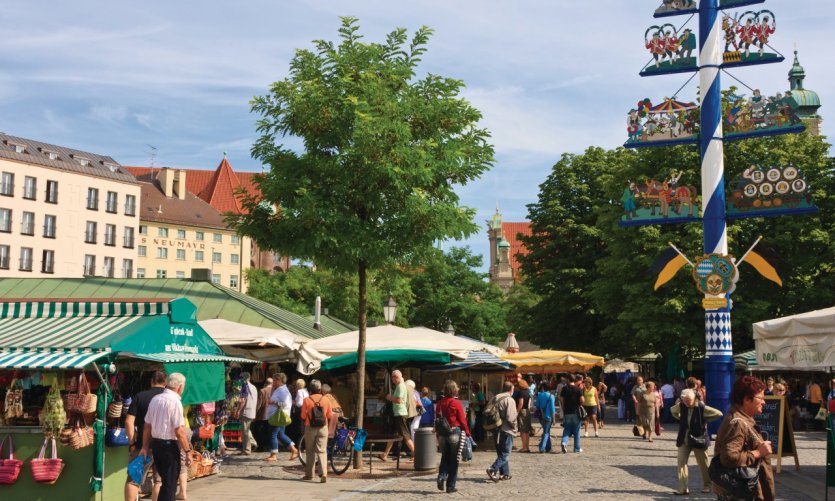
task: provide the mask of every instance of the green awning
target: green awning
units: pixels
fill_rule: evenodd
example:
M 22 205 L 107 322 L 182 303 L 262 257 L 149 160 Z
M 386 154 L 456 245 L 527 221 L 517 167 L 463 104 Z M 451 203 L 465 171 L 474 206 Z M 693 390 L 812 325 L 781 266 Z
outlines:
M 733 355 L 735 362 L 737 367 L 744 368 L 752 368 L 758 366 L 757 359 L 756 350 L 752 350 L 744 352 Z
M 431 363 L 436 364 L 445 364 L 450 362 L 450 357 L 449 353 L 436 351 L 424 350 L 414 350 L 402 349 L 400 350 L 371 350 L 366 352 L 366 363 L 389 364 L 396 363 L 402 365 L 414 364 L 419 365 L 427 364 Z M 357 352 L 327 358 L 321 362 L 321 370 L 332 370 L 351 366 L 357 364 Z
M 110 354 L 110 350 L 53 350 L 49 349 L 41 350 L 27 350 L 0 350 L 0 367 L 22 369 L 71 369 L 82 368 L 95 361 Z
M 256 361 L 246 358 L 221 355 L 203 354 L 175 353 L 166 352 L 162 353 L 144 353 L 136 354 L 122 353 L 122 355 L 134 358 L 167 363 L 202 362 L 228 362 L 251 363 L 255 363 Z
M 185 388 L 181 397 L 182 405 L 188 405 L 225 400 L 225 368 L 222 362 L 201 362 L 164 363 L 163 368 L 169 374 L 177 372 L 183 374 L 186 378 Z

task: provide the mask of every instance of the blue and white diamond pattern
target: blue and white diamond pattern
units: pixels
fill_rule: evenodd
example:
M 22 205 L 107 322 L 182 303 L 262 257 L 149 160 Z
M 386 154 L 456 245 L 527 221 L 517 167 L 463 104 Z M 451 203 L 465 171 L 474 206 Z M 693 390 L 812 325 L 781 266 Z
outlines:
M 726 311 L 719 311 L 715 312 L 706 312 L 705 320 L 706 352 L 707 355 L 732 355 L 732 340 L 731 331 L 730 312 Z

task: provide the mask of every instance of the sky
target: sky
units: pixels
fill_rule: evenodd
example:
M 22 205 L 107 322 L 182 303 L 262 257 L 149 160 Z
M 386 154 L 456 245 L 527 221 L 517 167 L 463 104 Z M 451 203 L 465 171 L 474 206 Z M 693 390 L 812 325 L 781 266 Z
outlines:
M 411 33 L 424 24 L 435 30 L 417 75 L 432 73 L 465 81 L 464 97 L 483 113 L 482 125 L 491 132 L 496 154 L 495 166 L 478 180 L 457 189 L 463 205 L 475 208 L 481 231 L 465 241 L 446 245 L 469 245 L 476 254 L 489 255 L 485 223 L 499 207 L 505 221 L 527 220 L 527 204 L 536 202 L 540 186 L 563 153 L 580 153 L 590 146 L 617 147 L 626 140 L 626 113 L 643 97 L 657 101 L 676 92 L 688 80 L 688 74 L 641 78 L 638 73 L 651 57 L 642 44 L 647 27 L 669 21 L 680 27 L 690 16 L 652 18 L 661 0 L 408 0 L 248 0 L 237 2 L 202 0 L 119 2 L 92 0 L 4 0 L 0 32 L 0 132 L 109 156 L 126 165 L 157 166 L 215 169 L 226 152 L 235 171 L 261 171 L 261 165 L 248 154 L 257 135 L 249 103 L 253 96 L 266 94 L 270 83 L 286 78 L 295 49 L 312 47 L 312 39 L 336 39 L 340 16 L 357 16 L 366 41 L 384 41 L 386 33 L 403 26 Z M 767 96 L 788 89 L 787 77 L 795 45 L 807 75 L 804 87 L 820 94 L 824 135 L 833 134 L 835 111 L 827 113 L 835 98 L 835 72 L 830 49 L 819 46 L 819 40 L 829 40 L 835 16 L 832 0 L 771 0 L 738 11 L 770 9 L 778 25 L 770 43 L 787 58 L 783 63 L 731 69 L 733 76 Z M 697 77 L 677 95 L 683 100 L 695 100 Z M 736 82 L 722 74 L 724 88 Z M 696 17 L 687 26 L 698 30 Z

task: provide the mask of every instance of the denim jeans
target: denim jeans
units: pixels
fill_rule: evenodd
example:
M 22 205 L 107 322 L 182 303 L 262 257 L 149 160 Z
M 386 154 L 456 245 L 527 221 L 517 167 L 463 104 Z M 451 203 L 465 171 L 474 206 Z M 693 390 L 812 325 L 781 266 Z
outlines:
M 540 452 L 550 452 L 552 447 L 551 440 L 550 431 L 552 423 L 552 420 L 548 419 L 540 419 L 540 423 L 542 427 L 543 436 L 540 442 L 539 449 Z
M 293 441 L 285 434 L 285 427 L 281 427 L 275 426 L 270 425 L 271 445 L 271 453 L 277 453 L 279 449 L 279 441 L 282 445 L 290 447 L 294 445 Z
M 441 453 L 441 458 L 438 478 L 446 480 L 446 485 L 447 489 L 454 489 L 457 481 L 459 465 L 457 456 L 459 444 L 461 436 L 461 428 L 455 427 L 451 435 L 447 437 L 438 435 L 438 439 Z
M 580 423 L 579 416 L 575 413 L 570 413 L 565 416 L 563 433 L 562 438 L 562 445 L 566 446 L 568 445 L 569 437 L 573 435 L 574 439 L 574 451 L 578 453 L 581 448 L 580 443 Z
M 496 447 L 497 458 L 491 467 L 492 470 L 497 472 L 501 475 L 510 475 L 509 458 L 513 444 L 514 436 L 504 431 L 500 431 L 499 436 L 497 440 Z

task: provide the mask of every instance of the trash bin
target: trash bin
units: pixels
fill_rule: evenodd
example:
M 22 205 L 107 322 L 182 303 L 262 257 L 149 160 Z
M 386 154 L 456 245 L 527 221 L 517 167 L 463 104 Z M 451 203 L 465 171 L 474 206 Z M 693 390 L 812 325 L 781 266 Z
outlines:
M 436 468 L 436 464 L 437 442 L 433 428 L 429 427 L 417 428 L 415 435 L 414 467 L 415 470 L 431 470 Z

